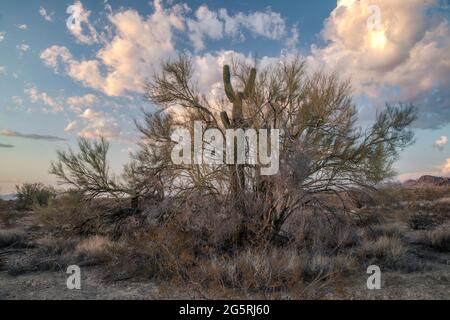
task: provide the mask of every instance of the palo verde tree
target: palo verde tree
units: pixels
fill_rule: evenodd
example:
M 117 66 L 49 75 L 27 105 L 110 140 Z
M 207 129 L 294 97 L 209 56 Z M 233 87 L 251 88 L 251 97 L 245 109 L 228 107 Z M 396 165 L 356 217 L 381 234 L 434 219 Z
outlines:
M 341 81 L 336 75 L 323 72 L 307 73 L 305 63 L 299 58 L 289 59 L 281 63 L 257 70 L 255 66 L 242 61 L 235 61 L 231 67 L 226 65 L 223 69 L 224 98 L 213 101 L 207 99 L 204 93 L 198 91 L 193 80 L 194 73 L 193 64 L 188 56 L 181 54 L 178 58 L 164 62 L 160 73 L 155 75 L 145 86 L 147 99 L 161 110 L 151 113 L 145 112 L 143 121 L 135 121 L 142 136 L 138 151 L 125 169 L 127 183 L 125 188 L 104 177 L 80 167 L 79 163 L 89 163 L 95 173 L 98 168 L 91 163 L 92 156 L 78 156 L 59 153 L 59 164 L 54 165 L 53 172 L 63 180 L 98 194 L 97 187 L 108 192 L 115 188 L 121 192 L 132 190 L 131 194 L 157 193 L 161 198 L 170 197 L 173 203 L 187 203 L 194 197 L 210 197 L 211 201 L 223 201 L 236 204 L 243 218 L 243 231 L 249 223 L 254 225 L 252 232 L 245 236 L 255 235 L 271 238 L 278 234 L 286 220 L 294 213 L 299 213 L 306 204 L 322 206 L 323 195 L 331 194 L 339 197 L 356 188 L 360 190 L 373 189 L 377 184 L 394 175 L 392 168 L 400 150 L 413 143 L 413 133 L 410 128 L 416 117 L 415 107 L 408 105 L 389 105 L 378 114 L 373 125 L 365 129 L 357 126 L 357 110 L 352 101 L 351 87 L 348 81 Z M 171 157 L 173 148 L 176 142 L 172 140 L 172 132 L 178 128 L 184 128 L 193 134 L 193 121 L 202 121 L 204 131 L 211 128 L 218 129 L 225 136 L 226 129 L 280 129 L 280 172 L 275 176 L 261 176 L 261 164 L 218 164 L 213 166 L 201 164 L 173 164 Z M 257 203 L 257 211 L 249 208 Z M 84 148 L 82 155 L 92 150 Z M 237 156 L 235 148 L 234 153 L 235 161 Z M 64 167 L 71 173 L 65 173 Z

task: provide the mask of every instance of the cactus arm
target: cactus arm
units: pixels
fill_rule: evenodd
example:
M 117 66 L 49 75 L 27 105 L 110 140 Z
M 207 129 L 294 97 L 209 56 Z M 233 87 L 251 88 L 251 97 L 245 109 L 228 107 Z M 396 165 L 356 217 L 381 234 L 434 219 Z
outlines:
M 223 124 L 225 128 L 225 129 L 229 129 L 231 127 L 231 123 L 229 119 L 228 114 L 224 111 L 222 112 L 221 112 L 220 116 Z
M 225 65 L 223 69 L 223 76 L 224 86 L 225 92 L 229 100 L 233 103 L 235 99 L 235 95 L 231 82 L 230 67 L 227 65 Z
M 256 70 L 254 67 L 251 71 L 250 76 L 246 84 L 244 92 L 244 98 L 249 98 L 253 91 L 255 87 L 256 75 Z

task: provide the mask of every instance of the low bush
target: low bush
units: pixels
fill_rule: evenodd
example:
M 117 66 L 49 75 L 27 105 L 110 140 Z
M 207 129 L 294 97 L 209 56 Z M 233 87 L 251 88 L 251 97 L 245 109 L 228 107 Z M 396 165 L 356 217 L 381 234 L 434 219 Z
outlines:
M 56 194 L 55 190 L 51 187 L 46 186 L 40 183 L 35 183 L 33 184 L 24 184 L 21 186 L 16 186 L 16 195 L 17 197 L 16 202 L 16 206 L 17 210 L 31 210 L 35 206 L 47 206 L 51 200 L 55 198 Z
M 432 248 L 445 252 L 450 252 L 450 224 L 445 224 L 440 226 L 433 230 L 427 232 L 427 234 L 423 238 L 422 243 Z
M 435 221 L 433 215 L 429 213 L 424 212 L 421 212 L 410 215 L 408 222 L 409 225 L 411 229 L 416 230 L 424 230 L 431 229 L 434 225 L 435 227 Z
M 14 229 L 3 229 L 1 230 L 0 231 L 0 248 L 3 248 L 12 246 L 16 247 L 24 245 L 26 236 L 24 232 L 20 230 Z
M 407 249 L 399 238 L 395 237 L 382 236 L 375 241 L 368 240 L 364 241 L 359 249 L 359 255 L 362 260 L 367 264 L 375 262 L 381 265 L 394 268 L 399 265 L 401 265 L 402 261 L 405 257 L 407 252 Z

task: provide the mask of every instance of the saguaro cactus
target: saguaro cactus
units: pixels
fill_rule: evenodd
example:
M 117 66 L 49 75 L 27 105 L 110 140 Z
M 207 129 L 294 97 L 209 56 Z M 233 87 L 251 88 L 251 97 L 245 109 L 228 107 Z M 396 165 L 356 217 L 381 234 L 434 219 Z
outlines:
M 233 105 L 232 112 L 232 118 L 230 122 L 228 115 L 225 111 L 221 113 L 221 118 L 224 126 L 228 129 L 230 128 L 235 129 L 243 128 L 245 126 L 245 122 L 243 110 L 243 101 L 249 98 L 254 91 L 256 78 L 256 69 L 252 69 L 249 77 L 245 84 L 244 92 L 235 91 L 232 85 L 231 80 L 230 67 L 226 64 L 223 69 L 223 75 L 224 87 L 226 95 L 229 100 Z M 245 188 L 245 181 L 244 166 L 241 164 L 236 164 L 237 160 L 237 146 L 235 142 L 234 153 L 234 159 L 235 165 L 230 166 L 231 172 L 231 187 L 234 194 L 239 195 L 240 191 Z

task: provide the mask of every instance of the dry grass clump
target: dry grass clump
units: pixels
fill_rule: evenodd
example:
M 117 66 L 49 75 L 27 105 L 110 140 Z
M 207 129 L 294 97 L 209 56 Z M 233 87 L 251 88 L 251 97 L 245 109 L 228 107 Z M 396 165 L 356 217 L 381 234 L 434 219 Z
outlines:
M 429 247 L 433 248 L 440 251 L 446 252 L 450 252 L 450 224 L 445 224 L 440 226 L 433 230 L 428 231 L 422 240 L 422 243 Z
M 19 247 L 25 245 L 25 240 L 26 236 L 24 232 L 22 230 L 14 229 L 3 229 L 1 230 L 0 231 L 0 248 L 11 247 Z
M 407 249 L 399 238 L 386 236 L 382 236 L 374 241 L 367 240 L 363 242 L 359 250 L 359 254 L 361 258 L 370 263 L 375 262 L 388 267 L 395 267 L 399 265 L 405 257 L 407 252 Z
M 398 223 L 392 223 L 390 224 L 374 225 L 367 228 L 366 231 L 367 234 L 370 239 L 375 240 L 383 236 L 401 239 L 404 235 L 404 231 Z
M 97 235 L 82 240 L 77 244 L 73 252 L 73 255 L 78 262 L 78 264 L 88 265 L 95 265 L 100 264 L 107 261 L 111 259 L 111 254 L 114 243 L 105 237 Z

